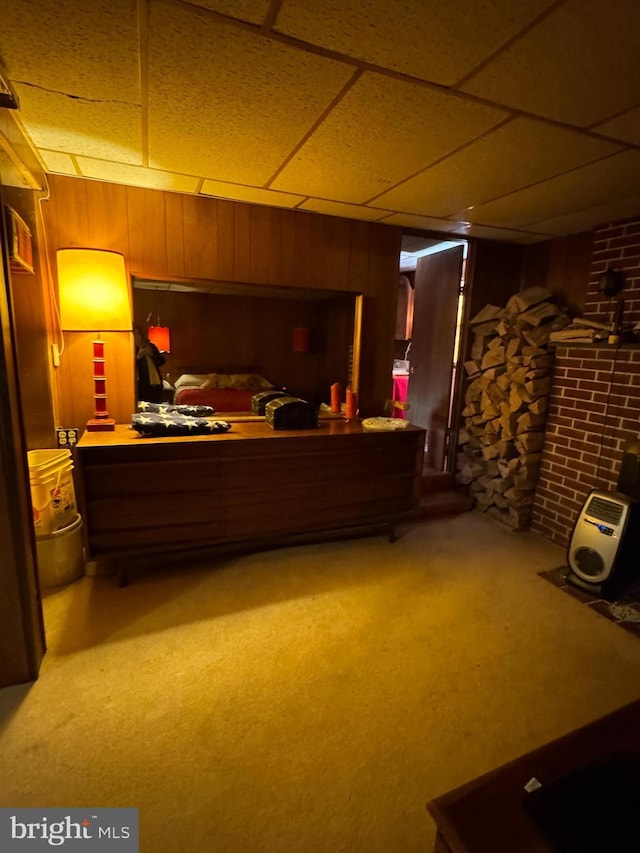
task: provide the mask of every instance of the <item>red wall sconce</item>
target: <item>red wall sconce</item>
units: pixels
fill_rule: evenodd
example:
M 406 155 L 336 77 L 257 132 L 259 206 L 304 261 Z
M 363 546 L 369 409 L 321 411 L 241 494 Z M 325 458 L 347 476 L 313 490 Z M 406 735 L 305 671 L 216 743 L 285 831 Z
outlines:
M 171 353 L 170 332 L 170 328 L 161 326 L 148 326 L 148 338 L 158 349 L 162 353 Z
M 309 352 L 310 346 L 310 333 L 308 327 L 293 327 L 293 352 L 298 352 L 303 353 Z

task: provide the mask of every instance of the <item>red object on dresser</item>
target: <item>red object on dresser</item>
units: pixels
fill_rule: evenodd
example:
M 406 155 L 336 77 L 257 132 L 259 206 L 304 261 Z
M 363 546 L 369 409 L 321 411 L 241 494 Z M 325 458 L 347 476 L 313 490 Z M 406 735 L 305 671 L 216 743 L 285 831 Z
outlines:
M 393 378 L 393 396 L 392 398 L 394 402 L 406 402 L 408 395 L 408 375 L 395 375 Z M 392 413 L 392 417 L 402 419 L 406 419 L 407 415 L 405 410 L 395 407 L 394 406 Z
M 210 389 L 187 388 L 178 390 L 175 403 L 182 405 L 203 405 L 212 406 L 216 412 L 251 412 L 251 399 L 258 391 L 254 389 Z

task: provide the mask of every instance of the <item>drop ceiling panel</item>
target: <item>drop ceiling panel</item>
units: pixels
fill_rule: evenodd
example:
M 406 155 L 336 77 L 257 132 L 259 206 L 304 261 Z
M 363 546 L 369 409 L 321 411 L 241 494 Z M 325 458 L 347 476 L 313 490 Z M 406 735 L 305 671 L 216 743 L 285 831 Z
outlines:
M 561 235 L 589 230 L 597 226 L 634 216 L 640 211 L 640 194 L 625 199 L 615 201 L 597 207 L 538 223 L 531 227 L 551 235 Z
M 457 221 L 439 219 L 426 216 L 420 216 L 403 213 L 394 213 L 383 220 L 385 224 L 389 224 L 412 228 L 448 232 L 452 231 L 464 224 Z
M 242 20 L 256 24 L 261 24 L 266 16 L 270 5 L 270 0 L 188 0 L 192 5 L 197 6 L 217 12 L 227 16 Z
M 374 73 L 365 73 L 343 97 L 323 122 L 271 184 L 275 188 L 351 203 L 363 203 L 499 123 L 507 116 L 504 112 L 421 84 L 409 83 Z
M 64 95 L 18 85 L 16 89 L 21 101 L 20 117 L 35 147 L 112 160 L 133 164 L 142 165 L 141 134 L 141 110 L 139 105 L 69 98 Z
M 361 206 L 329 201 L 322 199 L 308 199 L 298 206 L 303 209 L 339 217 L 375 221 L 379 220 L 388 215 L 392 211 L 369 207 Z
M 299 195 L 277 192 L 260 188 L 244 186 L 237 184 L 233 184 L 207 179 L 203 183 L 200 193 L 226 199 L 278 207 L 294 208 L 305 197 Z
M 2 4 L 2 27 L 0 35 L 1 56 L 7 71 L 13 81 L 27 81 L 33 86 L 70 96 L 139 105 L 139 68 L 136 0 L 67 0 L 62 4 L 57 0 L 12 0 Z M 21 96 L 22 107 L 28 107 L 29 92 Z
M 473 223 L 466 227 L 458 229 L 455 233 L 461 236 L 512 242 L 523 243 L 539 242 L 548 239 L 548 235 L 544 233 L 537 233 L 505 228 L 498 228 L 479 225 Z
M 554 12 L 461 86 L 466 91 L 528 112 L 585 127 L 605 119 L 637 104 L 640 90 L 640 63 L 638 59 L 638 34 L 640 30 L 640 4 L 635 0 L 569 0 L 556 8 Z
M 39 153 L 44 163 L 47 172 L 64 174 L 69 175 L 73 175 L 78 174 L 71 156 L 65 153 L 43 149 L 39 149 Z
M 596 132 L 640 146 L 640 107 L 636 107 L 608 121 L 598 125 L 593 128 Z
M 196 177 L 163 171 L 89 158 L 78 157 L 77 162 L 82 176 L 84 177 L 149 188 L 176 191 L 195 194 L 200 180 Z
M 448 4 L 438 0 L 324 0 L 284 0 L 273 29 L 308 43 L 345 54 L 356 59 L 445 85 L 453 85 L 551 4 L 551 0 L 466 0 Z
M 521 118 L 496 129 L 485 136 L 376 199 L 376 204 L 418 214 L 445 216 L 511 192 L 620 150 L 621 146 L 539 121 Z M 513 157 L 513 150 L 518 152 L 518 158 Z
M 486 225 L 520 227 L 542 222 L 567 214 L 609 203 L 617 198 L 627 198 L 640 192 L 640 151 L 635 150 L 618 154 L 489 203 L 464 212 L 464 216 L 470 221 Z
M 352 67 L 274 42 L 238 26 L 230 25 L 196 8 L 160 1 L 151 6 L 149 46 L 149 158 L 156 167 L 165 168 L 169 163 L 173 170 L 213 177 L 219 180 L 260 186 L 266 182 L 293 148 L 304 136 L 353 74 Z

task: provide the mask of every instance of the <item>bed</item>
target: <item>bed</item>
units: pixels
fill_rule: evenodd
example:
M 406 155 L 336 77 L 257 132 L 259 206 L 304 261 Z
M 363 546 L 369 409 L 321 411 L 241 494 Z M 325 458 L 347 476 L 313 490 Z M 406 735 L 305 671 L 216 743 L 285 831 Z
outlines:
M 175 382 L 174 403 L 182 405 L 209 405 L 217 412 L 247 412 L 251 410 L 251 400 L 258 392 L 273 388 L 274 384 L 254 370 L 248 369 L 219 369 L 206 372 L 184 371 Z

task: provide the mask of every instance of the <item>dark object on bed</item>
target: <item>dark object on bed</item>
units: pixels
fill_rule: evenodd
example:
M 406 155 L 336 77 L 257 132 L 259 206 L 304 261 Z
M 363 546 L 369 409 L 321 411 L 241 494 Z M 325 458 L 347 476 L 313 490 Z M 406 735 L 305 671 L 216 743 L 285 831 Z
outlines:
M 295 397 L 283 396 L 268 402 L 265 409 L 266 423 L 275 430 L 300 429 L 314 428 L 318 426 L 318 420 L 317 411 L 310 403 Z
M 282 397 L 290 396 L 285 391 L 274 389 L 260 392 L 252 397 L 251 404 L 251 410 L 252 414 L 265 416 L 265 412 L 266 406 L 270 401 Z
M 525 811 L 559 853 L 600 853 L 604 851 L 621 851 L 639 849 L 640 827 L 637 819 L 640 812 L 640 752 L 632 749 L 621 749 L 599 760 L 578 769 L 528 794 L 524 802 Z

